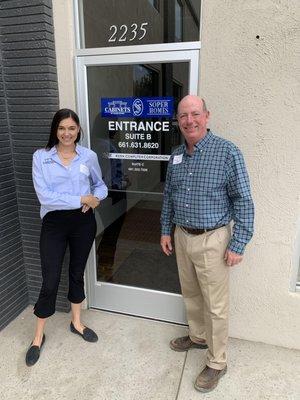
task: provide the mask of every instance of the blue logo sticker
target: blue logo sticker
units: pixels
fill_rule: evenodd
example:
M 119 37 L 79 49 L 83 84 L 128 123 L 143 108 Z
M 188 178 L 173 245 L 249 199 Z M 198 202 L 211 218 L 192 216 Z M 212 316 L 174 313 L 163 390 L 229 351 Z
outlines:
M 100 104 L 101 112 L 101 116 L 106 118 L 121 117 L 141 117 L 145 118 L 160 117 L 172 117 L 174 110 L 174 101 L 173 97 L 130 97 L 126 98 L 102 98 Z
M 138 98 L 134 100 L 132 104 L 132 109 L 134 116 L 138 116 L 142 115 L 144 108 L 143 103 L 141 99 Z

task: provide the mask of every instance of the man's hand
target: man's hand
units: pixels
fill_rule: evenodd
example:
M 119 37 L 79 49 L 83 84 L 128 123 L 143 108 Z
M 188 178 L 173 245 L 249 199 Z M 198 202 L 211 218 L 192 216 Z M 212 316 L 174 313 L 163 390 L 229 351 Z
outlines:
M 235 253 L 229 250 L 226 250 L 224 258 L 228 266 L 232 266 L 236 265 L 242 261 L 243 257 L 242 255 Z
M 168 256 L 172 254 L 173 249 L 171 241 L 171 236 L 167 235 L 162 235 L 161 238 L 160 242 L 163 252 Z

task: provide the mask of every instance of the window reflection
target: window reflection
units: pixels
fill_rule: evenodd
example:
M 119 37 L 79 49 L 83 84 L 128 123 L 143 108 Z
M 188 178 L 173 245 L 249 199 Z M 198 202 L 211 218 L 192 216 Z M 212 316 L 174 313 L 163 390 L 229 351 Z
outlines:
M 158 92 L 158 83 L 159 75 L 158 71 L 157 71 L 152 68 L 147 67 L 142 65 L 134 65 L 133 69 L 134 95 L 137 97 L 151 97 L 155 96 Z
M 176 42 L 180 42 L 183 41 L 182 24 L 183 26 L 183 8 L 182 4 L 180 0 L 176 0 L 175 3 L 175 40 Z
M 198 41 L 200 38 L 200 20 L 201 0 L 166 0 L 162 1 L 154 0 L 124 0 L 120 1 L 102 0 L 79 0 L 80 27 L 82 48 L 87 48 L 108 47 L 162 43 L 166 43 L 188 41 Z
M 87 66 L 87 74 L 91 148 L 97 153 L 104 180 L 109 189 L 108 197 L 103 201 L 101 207 L 95 211 L 98 231 L 96 237 L 97 280 L 118 284 L 140 287 L 169 292 L 179 293 L 180 289 L 175 260 L 175 256 L 166 257 L 162 254 L 159 243 L 160 237 L 160 216 L 167 165 L 167 161 L 127 159 L 107 156 L 119 153 L 136 154 L 170 154 L 183 140 L 179 133 L 175 117 L 163 118 L 169 122 L 170 132 L 150 131 L 151 141 L 158 144 L 158 148 L 120 148 L 120 142 L 124 142 L 125 134 L 131 131 L 109 130 L 109 119 L 101 117 L 100 108 L 101 98 L 172 96 L 176 105 L 180 98 L 188 92 L 189 63 L 185 62 L 167 63 L 97 66 Z M 126 118 L 116 117 L 112 119 L 121 122 L 123 120 L 141 122 L 141 118 Z M 156 122 L 159 118 L 147 118 L 149 122 Z
M 159 11 L 159 0 L 148 0 L 151 5 L 158 11 Z

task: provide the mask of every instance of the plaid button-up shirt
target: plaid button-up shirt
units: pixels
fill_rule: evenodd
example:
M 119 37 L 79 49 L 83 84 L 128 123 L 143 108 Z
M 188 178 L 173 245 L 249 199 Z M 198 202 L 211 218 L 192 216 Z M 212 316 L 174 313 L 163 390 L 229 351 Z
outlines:
M 168 165 L 161 218 L 162 230 L 162 235 L 171 235 L 172 224 L 199 229 L 208 229 L 226 225 L 232 220 L 234 221 L 232 236 L 227 249 L 242 255 L 246 245 L 252 237 L 254 217 L 254 205 L 251 197 L 249 180 L 244 160 L 241 151 L 232 143 L 215 135 L 209 130 L 206 135 L 194 147 L 194 153 L 189 155 L 185 144 L 181 145 L 173 152 Z

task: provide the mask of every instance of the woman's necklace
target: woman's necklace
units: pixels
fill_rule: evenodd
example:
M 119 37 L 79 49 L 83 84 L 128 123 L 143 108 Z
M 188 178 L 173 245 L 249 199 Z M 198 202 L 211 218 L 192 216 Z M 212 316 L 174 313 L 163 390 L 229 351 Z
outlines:
M 57 150 L 58 152 L 63 159 L 67 160 L 71 159 L 74 155 L 75 153 L 75 149 L 72 150 L 72 152 L 65 152 L 65 153 L 58 149 Z

